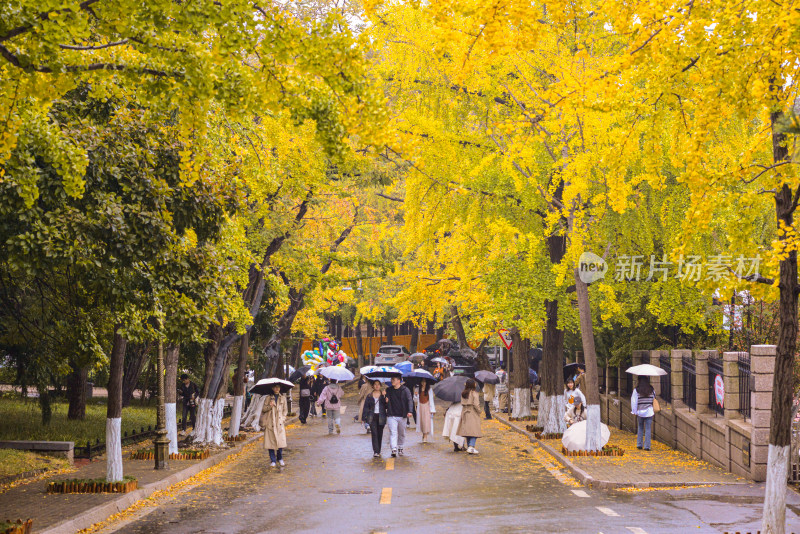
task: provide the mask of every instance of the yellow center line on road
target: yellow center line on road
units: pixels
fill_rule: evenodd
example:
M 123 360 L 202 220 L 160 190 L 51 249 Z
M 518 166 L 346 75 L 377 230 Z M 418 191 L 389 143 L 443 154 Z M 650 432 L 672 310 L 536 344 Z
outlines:
M 394 458 L 390 458 L 386 460 L 386 464 L 385 469 L 388 470 L 394 470 L 395 463 L 395 459 Z
M 391 486 L 388 488 L 383 488 L 381 494 L 379 504 L 391 504 L 392 490 Z

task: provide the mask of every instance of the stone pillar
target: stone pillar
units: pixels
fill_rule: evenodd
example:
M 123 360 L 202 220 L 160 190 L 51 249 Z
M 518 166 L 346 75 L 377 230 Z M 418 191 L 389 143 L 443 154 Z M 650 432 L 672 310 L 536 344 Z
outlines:
M 683 400 L 683 367 L 682 360 L 684 355 L 690 356 L 692 351 L 684 349 L 675 349 L 670 352 L 671 364 L 671 369 L 672 403 L 674 407 L 686 408 L 686 406 Z
M 723 406 L 725 419 L 740 419 L 741 417 L 739 402 L 739 370 L 738 363 L 740 352 L 723 352 L 723 358 L 724 402 Z
M 648 357 L 645 356 L 648 355 L 649 351 L 643 350 L 633 350 L 631 360 L 631 366 L 636 366 L 647 362 Z
M 766 481 L 768 447 L 771 413 L 771 402 L 773 385 L 776 350 L 776 345 L 755 345 L 750 347 L 751 363 L 751 376 L 753 380 L 753 388 L 751 392 L 751 420 L 753 429 L 751 437 L 750 450 L 750 460 L 751 478 L 756 481 Z
M 650 364 L 660 368 L 660 356 L 663 354 L 668 354 L 667 351 L 659 350 L 650 350 L 649 353 L 649 360 Z M 661 377 L 651 377 L 651 384 L 655 390 L 655 394 L 658 398 L 662 395 L 661 386 Z
M 715 350 L 703 350 L 695 352 L 696 391 L 695 393 L 696 403 L 696 413 L 709 413 L 709 400 L 708 377 L 708 359 L 717 357 L 718 352 Z

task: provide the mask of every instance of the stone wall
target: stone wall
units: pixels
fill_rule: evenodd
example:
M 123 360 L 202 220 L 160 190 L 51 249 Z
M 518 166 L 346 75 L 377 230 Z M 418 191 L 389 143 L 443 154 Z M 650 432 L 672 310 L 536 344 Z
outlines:
M 653 380 L 661 407 L 653 422 L 653 438 L 671 447 L 684 451 L 733 473 L 757 481 L 765 481 L 771 398 L 774 367 L 775 347 L 770 345 L 751 346 L 750 354 L 751 378 L 745 386 L 751 389 L 750 405 L 751 417 L 745 420 L 739 405 L 740 399 L 739 352 L 723 352 L 724 390 L 723 415 L 716 413 L 709 404 L 715 401 L 714 392 L 709 389 L 708 358 L 718 358 L 717 351 L 702 351 L 674 350 L 670 352 L 672 403 L 667 403 L 661 394 L 659 380 Z M 636 432 L 636 420 L 631 411 L 630 398 L 605 393 L 601 398 L 601 415 L 604 422 L 610 426 Z M 683 374 L 683 357 L 693 357 L 696 373 L 695 409 L 690 409 L 684 401 Z M 632 364 L 637 365 L 648 359 L 644 351 L 633 351 Z M 660 351 L 650 351 L 649 363 L 658 366 Z M 619 368 L 620 374 L 626 370 Z

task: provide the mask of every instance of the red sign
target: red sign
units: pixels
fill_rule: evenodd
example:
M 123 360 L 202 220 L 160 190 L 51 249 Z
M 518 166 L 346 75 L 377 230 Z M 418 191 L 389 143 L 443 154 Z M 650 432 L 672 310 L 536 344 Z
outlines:
M 507 349 L 511 350 L 513 342 L 511 336 L 510 331 L 506 329 L 502 329 L 498 331 L 498 335 L 500 336 L 501 340 Z

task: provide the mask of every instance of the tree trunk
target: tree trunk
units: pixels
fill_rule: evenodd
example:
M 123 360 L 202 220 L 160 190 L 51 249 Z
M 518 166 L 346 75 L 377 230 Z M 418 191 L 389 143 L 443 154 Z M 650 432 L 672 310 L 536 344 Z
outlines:
M 165 354 L 165 411 L 167 435 L 170 440 L 169 449 L 169 454 L 178 453 L 177 416 L 177 374 L 179 359 L 179 345 L 168 345 Z
M 361 321 L 359 320 L 356 324 L 355 329 L 356 347 L 359 369 L 365 365 L 364 360 L 364 356 L 365 356 L 362 336 L 361 331 Z
M 576 268 L 574 275 L 580 320 L 580 326 L 584 358 L 586 370 L 585 375 L 585 389 L 584 394 L 586 398 L 587 423 L 585 450 L 602 450 L 601 435 L 601 422 L 596 353 L 593 334 L 593 327 L 589 297 L 588 287 L 580 278 Z
M 528 355 L 530 344 L 529 340 L 522 338 L 517 328 L 512 328 L 512 358 L 513 360 L 512 369 L 509 375 L 509 383 L 513 396 L 513 402 L 511 416 L 517 418 L 525 417 L 531 415 L 530 405 L 531 389 L 528 368 L 529 370 Z
M 240 344 L 238 361 L 236 370 L 234 374 L 234 401 L 228 434 L 233 437 L 238 436 L 241 422 L 242 409 L 244 405 L 245 383 L 245 373 L 247 358 L 249 351 L 249 342 L 250 334 L 248 331 L 243 337 Z
M 67 392 L 69 404 L 68 407 L 68 420 L 84 420 L 86 411 L 87 386 L 88 378 L 88 366 L 79 367 L 71 364 L 72 371 L 68 377 Z
M 387 344 L 393 344 L 394 340 L 393 341 L 394 333 L 394 325 L 392 324 L 387 324 L 385 328 L 387 341 Z
M 492 371 L 491 365 L 489 361 L 488 357 L 486 353 L 486 347 L 489 341 L 488 337 L 483 339 L 481 343 L 477 349 L 477 355 L 476 366 L 477 370 L 481 370 Z
M 456 305 L 451 305 L 450 308 L 451 317 L 450 321 L 456 333 L 459 349 L 464 349 L 469 348 L 463 326 L 463 324 Z
M 418 349 L 419 339 L 419 329 L 416 325 L 412 325 L 411 330 L 410 351 L 413 355 Z
M 119 324 L 114 331 L 112 350 L 110 354 L 106 430 L 107 482 L 114 482 L 122 481 L 123 473 L 121 438 L 122 380 L 125 351 L 127 342 L 119 332 Z
M 559 305 L 557 300 L 545 300 L 545 307 L 547 319 L 543 339 L 543 351 L 539 374 L 541 385 L 540 399 L 537 424 L 543 427 L 545 433 L 559 433 L 565 430 L 563 394 L 564 385 L 562 363 L 563 354 L 564 332 L 558 327 L 558 313 Z M 565 253 L 566 241 L 564 236 L 552 235 L 547 238 L 551 264 L 557 264 L 561 262 Z
M 126 352 L 126 358 L 123 377 L 122 388 L 122 406 L 125 407 L 129 406 L 138 382 L 142 372 L 148 359 L 152 344 L 148 343 L 145 344 L 138 344 L 130 346 Z
M 790 244 L 792 237 L 782 234 L 778 239 L 787 242 L 788 254 L 779 263 L 779 328 L 775 362 L 767 467 L 767 474 L 761 532 L 767 534 L 783 534 L 785 530 L 785 511 L 791 437 L 791 416 L 794 386 L 793 364 L 798 330 L 798 279 L 797 254 Z M 778 223 L 782 222 L 786 228 L 792 228 L 794 211 L 793 192 L 787 183 L 783 183 L 775 193 L 776 216 Z M 778 131 L 783 112 L 778 111 L 771 114 L 772 128 L 773 156 L 775 163 L 789 159 L 786 136 Z

